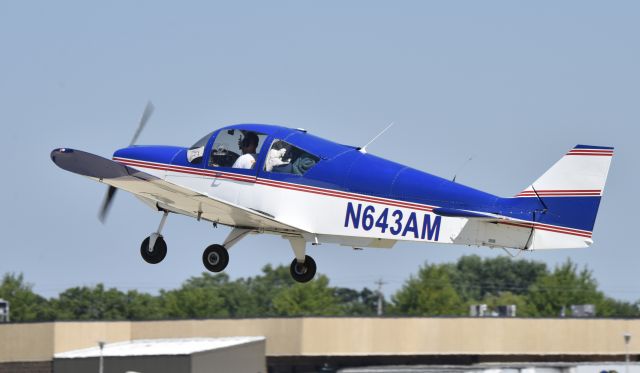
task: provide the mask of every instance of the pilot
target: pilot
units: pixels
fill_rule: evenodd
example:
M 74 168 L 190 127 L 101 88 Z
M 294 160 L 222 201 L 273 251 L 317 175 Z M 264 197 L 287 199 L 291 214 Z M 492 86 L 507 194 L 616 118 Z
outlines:
M 239 145 L 241 152 L 242 150 L 243 155 L 237 158 L 232 167 L 234 168 L 251 169 L 254 167 L 257 158 L 256 151 L 259 141 L 257 134 L 253 132 L 247 132 L 241 140 L 239 140 Z

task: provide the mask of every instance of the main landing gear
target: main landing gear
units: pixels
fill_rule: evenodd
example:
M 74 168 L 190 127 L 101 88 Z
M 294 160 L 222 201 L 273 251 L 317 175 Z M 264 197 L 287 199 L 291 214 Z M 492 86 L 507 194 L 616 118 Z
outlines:
M 228 251 L 224 246 L 218 244 L 214 244 L 209 246 L 204 250 L 202 258 L 204 266 L 208 270 L 212 272 L 220 272 L 224 270 L 228 264 L 229 260 L 229 256 Z
M 213 244 L 207 247 L 204 251 L 202 257 L 203 264 L 207 270 L 217 273 L 223 271 L 227 266 L 229 262 L 229 255 L 228 250 L 251 232 L 251 229 L 234 228 L 225 240 L 223 244 Z M 287 237 L 290 243 L 295 256 L 290 266 L 290 274 L 295 281 L 302 283 L 306 283 L 313 279 L 316 273 L 316 264 L 313 258 L 306 254 L 306 241 L 301 237 Z M 167 245 L 161 233 L 166 221 L 168 215 L 168 211 L 164 211 L 162 218 L 157 231 L 143 240 L 140 249 L 141 256 L 147 263 L 154 264 L 160 263 L 165 257 L 167 253 Z
M 222 245 L 214 244 L 207 247 L 204 251 L 202 258 L 203 263 L 206 269 L 212 272 L 219 272 L 225 269 L 229 261 L 229 257 L 228 250 L 252 231 L 248 229 L 234 228 L 226 239 Z M 292 237 L 288 239 L 295 254 L 295 257 L 290 266 L 290 272 L 293 279 L 298 282 L 303 283 L 307 282 L 313 279 L 316 273 L 316 264 L 313 258 L 306 254 L 306 241 L 301 237 Z
M 211 245 L 206 248 L 203 253 L 202 258 L 203 263 L 206 269 L 212 272 L 221 272 L 226 268 L 229 262 L 229 257 L 228 250 L 234 245 L 251 232 L 251 230 L 249 229 L 234 228 L 227 237 L 222 245 L 216 244 Z
M 306 241 L 300 237 L 289 238 L 290 243 L 295 255 L 295 257 L 290 266 L 290 274 L 294 280 L 301 283 L 305 283 L 311 280 L 315 276 L 316 270 L 316 264 L 313 258 L 306 254 Z

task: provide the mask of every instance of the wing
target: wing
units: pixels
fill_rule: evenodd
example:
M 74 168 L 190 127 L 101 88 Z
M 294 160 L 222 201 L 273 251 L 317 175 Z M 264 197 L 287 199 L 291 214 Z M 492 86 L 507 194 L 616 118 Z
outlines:
M 156 207 L 226 225 L 238 227 L 281 232 L 305 232 L 302 229 L 278 222 L 277 218 L 262 212 L 241 206 L 176 185 L 159 178 L 99 156 L 87 152 L 65 148 L 52 150 L 51 159 L 56 165 L 69 172 L 76 173 L 132 193 L 147 203 L 152 202 Z

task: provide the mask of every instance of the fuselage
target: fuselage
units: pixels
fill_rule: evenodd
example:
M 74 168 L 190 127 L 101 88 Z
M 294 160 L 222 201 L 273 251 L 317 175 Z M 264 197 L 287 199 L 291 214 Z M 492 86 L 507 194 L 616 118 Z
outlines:
M 362 151 L 356 147 L 339 144 L 310 134 L 305 131 L 270 125 L 244 124 L 222 128 L 202 139 L 199 161 L 195 162 L 189 156 L 190 148 L 170 146 L 133 146 L 114 152 L 114 160 L 200 194 L 223 200 L 264 214 L 298 229 L 307 241 L 335 242 L 351 246 L 391 247 L 398 240 L 525 248 L 532 239 L 534 225 L 537 236 L 562 234 L 576 237 L 563 240 L 568 248 L 589 245 L 593 223 L 582 211 L 597 209 L 601 196 L 547 199 L 546 205 L 538 198 L 502 198 Z M 249 170 L 213 163 L 214 154 L 219 154 L 220 138 L 235 131 L 249 131 L 261 134 L 260 147 L 255 155 L 255 166 Z M 312 165 L 302 173 L 278 172 L 265 165 L 271 147 L 280 142 L 285 142 L 313 159 Z M 434 212 L 437 207 L 457 212 L 471 211 L 498 215 L 508 220 L 493 224 L 461 214 L 448 215 Z M 235 227 L 233 217 L 209 215 L 173 206 L 176 210 Z M 548 205 L 563 207 L 568 203 L 572 207 L 561 214 L 546 211 Z M 546 247 L 540 237 L 538 247 Z
M 114 155 L 114 160 L 142 170 L 181 186 L 262 212 L 321 237 L 336 236 L 359 237 L 390 240 L 410 240 L 440 242 L 450 242 L 451 234 L 459 231 L 464 219 L 440 217 L 432 213 L 434 207 L 491 211 L 495 208 L 498 197 L 361 151 L 355 147 L 338 144 L 298 130 L 269 125 L 236 125 L 214 132 L 204 149 L 203 162 L 195 165 L 189 162 L 187 155 L 188 148 L 168 146 L 136 146 L 118 150 Z M 267 172 L 263 166 L 267 152 L 264 145 L 257 157 L 256 167 L 250 170 L 208 166 L 207 156 L 219 131 L 240 128 L 267 134 L 264 144 L 270 144 L 276 139 L 283 140 L 319 157 L 319 161 L 303 175 Z M 365 239 L 363 246 L 368 246 L 369 240 Z

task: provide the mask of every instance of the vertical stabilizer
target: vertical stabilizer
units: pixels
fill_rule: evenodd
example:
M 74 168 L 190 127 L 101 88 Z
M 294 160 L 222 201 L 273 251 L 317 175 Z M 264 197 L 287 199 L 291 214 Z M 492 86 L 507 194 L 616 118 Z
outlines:
M 566 154 L 532 184 L 513 198 L 503 199 L 503 207 L 512 212 L 512 216 L 532 221 L 531 227 L 535 229 L 528 247 L 537 249 L 586 247 L 592 243 L 591 237 L 613 154 L 613 147 L 577 145 Z
M 539 197 L 560 197 L 601 196 L 605 185 L 613 151 L 612 147 L 577 145 L 532 184 L 515 197 L 536 197 L 536 193 Z

